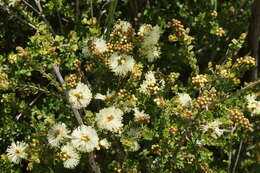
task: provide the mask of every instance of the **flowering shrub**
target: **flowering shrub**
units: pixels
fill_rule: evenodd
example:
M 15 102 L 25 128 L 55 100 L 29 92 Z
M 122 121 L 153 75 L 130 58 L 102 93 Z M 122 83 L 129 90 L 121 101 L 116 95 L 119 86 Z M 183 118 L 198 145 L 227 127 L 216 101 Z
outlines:
M 83 17 L 92 11 L 83 11 L 81 25 L 73 30 L 68 29 L 64 34 L 56 34 L 44 15 L 40 16 L 45 23 L 38 22 L 23 5 L 28 5 L 26 1 L 14 0 L 8 3 L 4 1 L 3 6 L 9 9 L 24 10 L 24 15 L 30 18 L 37 29 L 24 46 L 17 45 L 15 50 L 0 57 L 1 65 L 0 69 L 1 109 L 1 119 L 3 127 L 1 131 L 1 172 L 19 172 L 23 171 L 42 172 L 90 171 L 97 172 L 229 172 L 238 170 L 248 172 L 258 169 L 257 161 L 258 153 L 254 151 L 259 147 L 257 139 L 259 138 L 258 130 L 260 109 L 259 90 L 259 80 L 248 83 L 242 80 L 244 73 L 256 65 L 255 59 L 248 55 L 240 57 L 238 51 L 242 46 L 246 37 L 245 31 L 227 30 L 223 29 L 217 12 L 213 10 L 198 13 L 197 7 L 189 12 L 196 14 L 194 22 L 188 15 L 189 3 L 175 2 L 180 12 L 180 16 L 167 16 L 166 12 L 160 12 L 165 19 L 158 18 L 158 22 L 153 23 L 157 1 L 145 8 L 143 14 L 138 14 L 140 18 L 147 19 L 148 23 L 136 23 L 120 19 L 105 24 L 93 17 Z M 226 2 L 221 12 L 229 19 L 232 11 L 231 4 Z M 53 12 L 51 6 L 52 1 L 44 1 L 45 7 L 49 13 Z M 94 4 L 99 9 L 108 2 L 98 1 Z M 71 21 L 73 12 L 61 13 Z M 121 18 L 120 13 L 113 12 L 107 16 L 108 22 L 112 14 Z M 247 10 L 241 10 L 241 16 L 247 17 Z M 242 25 L 234 18 L 231 22 L 238 26 Z M 127 0 L 118 5 L 125 9 Z M 36 6 L 41 7 L 40 1 L 35 0 Z M 87 5 L 93 6 L 93 1 L 87 1 Z M 112 1 L 110 10 L 116 7 Z M 60 12 L 64 11 L 58 3 Z M 209 59 L 200 59 L 209 55 Z M 169 7 L 175 3 L 169 2 Z M 145 12 L 151 10 L 151 15 Z M 183 24 L 182 19 L 188 24 Z M 79 20 L 77 14 L 75 20 Z

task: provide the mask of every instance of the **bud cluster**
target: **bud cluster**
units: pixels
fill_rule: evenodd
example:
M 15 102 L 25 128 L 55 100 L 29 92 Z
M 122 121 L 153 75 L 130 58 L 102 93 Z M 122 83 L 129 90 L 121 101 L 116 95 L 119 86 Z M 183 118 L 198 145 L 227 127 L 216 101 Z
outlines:
M 169 36 L 169 41 L 174 42 L 180 40 L 186 42 L 188 44 L 192 43 L 191 42 L 194 38 L 188 35 L 189 31 L 188 27 L 186 30 L 184 27 L 181 23 L 182 22 L 176 19 L 172 19 L 171 26 L 174 30 L 175 32 L 176 33 Z
M 177 73 L 173 72 L 169 74 L 168 77 L 169 82 L 173 83 L 177 80 L 180 75 L 180 73 Z
M 195 103 L 195 107 L 202 108 L 204 108 L 209 104 L 213 102 L 215 97 L 216 97 L 216 91 L 217 90 L 213 89 L 206 95 L 198 97 Z
M 246 65 L 250 67 L 254 66 L 256 63 L 254 58 L 250 56 L 244 56 L 246 57 L 242 57 L 237 59 L 235 65 L 234 63 L 233 67 L 239 67 L 243 65 Z
M 194 86 L 198 88 L 203 88 L 208 81 L 207 76 L 208 75 L 204 75 L 200 74 L 202 75 L 198 75 L 194 77 L 192 77 L 192 84 L 196 85 Z
M 8 88 L 10 83 L 9 83 L 7 79 L 8 79 L 8 75 L 5 73 L 1 73 L 0 76 L 0 89 L 7 89 Z
M 240 126 L 246 130 L 251 130 L 253 127 L 252 123 L 251 125 L 248 119 L 244 116 L 242 112 L 236 109 L 234 109 L 230 111 L 230 115 L 232 119 L 236 122 L 240 124 Z
M 69 88 L 73 88 L 77 86 L 78 80 L 77 81 L 78 78 L 76 74 L 71 74 L 65 77 L 65 86 Z

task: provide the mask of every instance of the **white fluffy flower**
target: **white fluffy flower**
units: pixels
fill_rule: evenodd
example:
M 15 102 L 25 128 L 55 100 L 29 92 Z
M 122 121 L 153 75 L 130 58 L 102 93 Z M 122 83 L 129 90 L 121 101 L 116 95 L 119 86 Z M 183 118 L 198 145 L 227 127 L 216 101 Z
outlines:
M 77 87 L 75 89 L 71 89 L 68 93 L 69 97 L 69 102 L 71 103 L 72 107 L 76 109 L 80 109 L 86 107 L 90 102 L 92 98 L 92 94 L 88 86 L 82 83 L 78 83 Z
M 144 40 L 142 44 L 144 45 L 142 46 L 149 46 L 157 44 L 160 38 L 160 29 L 158 25 L 157 25 L 153 27 L 149 33 L 148 33 L 144 36 Z
M 135 140 L 132 144 L 131 148 L 130 146 L 131 151 L 138 151 L 140 148 L 140 146 L 138 142 L 136 141 Z
M 159 58 L 161 54 L 160 48 L 157 46 L 152 46 L 154 47 L 147 48 L 147 51 L 146 49 L 143 51 L 144 57 L 145 55 L 148 60 L 148 62 L 152 62 Z
M 98 141 L 99 139 L 95 129 L 89 126 L 81 125 L 83 126 L 80 126 L 72 132 L 72 138 L 71 142 L 76 149 L 82 152 L 89 152 L 93 151 L 97 146 L 98 148 Z
M 155 60 L 159 58 L 161 53 L 160 48 L 158 45 L 158 43 L 160 36 L 160 30 L 159 26 L 155 26 L 153 27 L 150 25 L 148 25 L 146 24 L 141 26 L 138 33 L 139 35 L 143 36 L 143 42 L 141 43 L 140 54 L 147 58 L 149 62 L 153 62 Z
M 223 133 L 224 132 L 222 128 L 221 130 L 219 127 L 222 123 L 218 120 L 214 120 L 216 121 L 211 122 L 206 125 L 202 125 L 201 128 L 203 132 L 204 133 L 209 131 L 213 132 L 212 136 L 214 137 L 216 134 L 216 138 L 221 136 Z
M 93 41 L 93 43 L 95 47 L 99 52 L 99 53 L 103 53 L 109 50 L 108 49 L 106 42 L 103 38 L 94 38 Z
M 104 101 L 108 100 L 112 97 L 114 96 L 115 92 L 115 91 L 110 92 L 109 89 L 106 93 L 106 95 L 100 94 L 102 93 L 97 93 L 95 97 L 95 99 L 104 100 Z
M 246 96 L 247 104 L 247 108 L 251 111 L 252 111 L 253 114 L 260 114 L 260 101 L 256 101 L 256 95 L 252 94 L 254 95 L 248 95 Z
M 105 129 L 114 132 L 118 132 L 118 131 L 122 126 L 123 128 L 122 118 L 123 120 L 123 113 L 120 109 L 113 107 L 107 107 L 109 108 L 105 108 L 99 111 L 99 113 L 97 113 L 96 118 L 97 122 L 97 126 L 102 129 Z
M 109 66 L 110 68 L 116 75 L 123 76 L 127 75 L 127 73 L 132 71 L 135 63 L 135 61 L 132 56 L 127 55 L 123 54 L 124 55 L 120 55 L 117 53 L 115 53 L 110 57 L 109 62 Z
M 151 117 L 147 114 L 143 112 L 145 111 L 140 111 L 136 108 L 135 110 L 134 108 L 134 121 L 138 122 L 139 121 L 143 121 L 151 119 L 149 118 Z
M 61 142 L 65 139 L 69 137 L 68 135 L 69 131 L 66 127 L 67 126 L 63 123 L 59 122 L 60 123 L 54 124 L 54 125 L 49 131 L 47 137 L 49 144 L 53 147 L 58 147 L 60 143 Z
M 109 149 L 111 146 L 110 141 L 109 143 L 105 137 L 104 139 L 100 140 L 99 144 L 101 144 L 99 145 L 106 149 Z
M 126 33 L 128 32 L 130 28 L 132 28 L 131 24 L 130 23 L 126 21 L 120 21 L 122 20 L 118 21 L 117 22 L 114 26 L 114 30 L 118 30 L 117 31 L 119 30 L 123 32 L 127 32 Z
M 153 28 L 152 25 L 148 24 L 144 24 L 140 26 L 138 33 L 138 35 L 143 36 L 148 35 L 146 34 L 150 34 L 149 33 L 152 29 Z
M 164 88 L 165 84 L 165 81 L 163 79 L 159 81 L 160 80 L 156 80 L 155 76 L 155 72 L 151 71 L 147 72 L 145 76 L 145 80 L 143 82 L 140 86 L 140 91 L 145 94 L 149 95 L 151 94 L 155 94 L 159 91 Z
M 63 162 L 63 164 L 65 168 L 69 168 L 71 169 L 76 167 L 79 163 L 80 157 L 79 155 L 75 150 L 70 144 L 68 144 L 66 145 L 61 148 L 61 152 L 59 154 L 60 158 Z
M 13 142 L 7 149 L 7 153 L 8 159 L 12 162 L 16 164 L 21 163 L 19 162 L 23 159 L 26 159 L 28 154 L 25 151 L 28 146 L 26 143 L 22 142 L 18 142 L 20 141 L 16 142 Z
M 189 94 L 185 93 L 179 93 L 178 95 L 178 99 L 179 103 L 183 106 L 188 106 L 191 101 L 191 96 L 190 98 Z

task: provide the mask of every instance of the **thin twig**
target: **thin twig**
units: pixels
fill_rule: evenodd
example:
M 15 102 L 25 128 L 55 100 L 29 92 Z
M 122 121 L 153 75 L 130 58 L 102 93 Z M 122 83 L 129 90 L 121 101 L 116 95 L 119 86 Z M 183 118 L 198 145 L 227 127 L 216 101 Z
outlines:
M 236 167 L 239 159 L 242 146 L 243 142 L 242 140 L 241 140 L 238 151 L 235 163 L 233 169 L 232 173 L 235 173 Z
M 231 138 L 229 142 L 229 151 L 230 149 L 229 154 L 228 169 L 228 173 L 230 173 L 231 164 L 232 158 L 232 137 L 234 132 L 236 128 L 236 124 L 232 129 L 231 131 L 231 135 L 230 133 Z
M 95 157 L 93 152 L 90 152 L 89 155 L 89 163 L 92 169 L 95 173 L 101 173 L 100 169 L 96 163 L 95 161 Z M 62 86 L 64 84 L 64 80 L 58 68 L 55 64 L 52 64 L 52 67 L 58 79 Z M 83 125 L 84 124 L 80 115 L 79 111 L 76 109 L 72 108 L 74 114 L 79 124 L 79 125 Z M 67 98 L 68 100 L 68 93 L 65 89 L 64 91 Z
M 52 27 L 49 22 L 46 18 L 44 14 L 43 13 L 43 9 L 42 8 L 39 0 L 34 0 L 36 5 L 38 8 L 40 12 L 39 14 L 43 19 L 46 24 L 49 28 L 52 33 L 55 34 L 55 33 Z
M 75 27 L 77 27 L 79 19 L 80 11 L 80 10 L 79 8 L 80 4 L 79 0 L 76 0 L 76 22 Z
M 14 12 L 6 6 L 5 5 L 1 3 L 2 4 L 0 4 L 3 10 L 4 10 L 9 14 L 13 16 L 19 20 L 23 23 L 26 24 L 32 28 L 36 30 L 37 30 L 37 27 L 31 23 L 25 20 L 20 17 Z
M 60 14 L 59 5 L 58 7 L 58 2 L 59 1 L 55 0 L 56 11 L 59 23 L 61 32 L 61 34 L 64 34 L 63 24 L 62 23 Z

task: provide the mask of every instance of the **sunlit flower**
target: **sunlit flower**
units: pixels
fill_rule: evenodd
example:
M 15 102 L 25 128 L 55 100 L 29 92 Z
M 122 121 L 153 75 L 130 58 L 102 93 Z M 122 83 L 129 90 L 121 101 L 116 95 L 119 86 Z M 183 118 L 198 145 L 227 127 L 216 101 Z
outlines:
M 107 107 L 109 108 L 105 108 L 99 111 L 99 113 L 97 113 L 96 118 L 97 122 L 97 126 L 102 129 L 105 129 L 114 132 L 118 132 L 118 131 L 122 126 L 123 128 L 122 118 L 123 120 L 123 113 L 120 109 L 113 107 Z
M 93 41 L 93 43 L 95 47 L 99 52 L 99 53 L 103 53 L 109 50 L 108 49 L 106 42 L 103 38 L 94 38 Z
M 95 99 L 97 99 L 107 101 L 108 100 L 115 95 L 115 91 L 110 92 L 109 89 L 106 93 L 106 95 L 100 94 L 102 93 L 97 93 L 95 97 Z
M 106 140 L 108 139 L 105 138 L 99 141 L 100 146 L 101 146 L 106 149 L 109 149 L 111 147 L 111 143 Z
M 49 144 L 53 147 L 58 147 L 60 143 L 60 142 L 64 141 L 64 139 L 68 138 L 68 136 L 69 130 L 67 129 L 65 124 L 60 122 L 58 123 L 53 125 L 53 126 L 49 131 L 47 137 Z
M 223 133 L 224 132 L 223 129 L 220 129 L 219 126 L 223 123 L 218 120 L 214 120 L 216 121 L 211 122 L 206 125 L 202 125 L 201 128 L 203 133 L 209 132 L 209 131 L 213 132 L 212 136 L 216 138 L 221 136 Z
M 139 121 L 143 121 L 151 119 L 149 118 L 151 117 L 147 114 L 143 112 L 145 111 L 140 111 L 136 108 L 135 110 L 134 108 L 134 121 L 138 122 Z
M 185 93 L 179 93 L 178 96 L 179 96 L 178 99 L 179 103 L 183 106 L 188 106 L 191 101 L 191 96 L 190 98 L 189 94 Z
M 248 95 L 246 96 L 247 104 L 247 108 L 251 111 L 252 111 L 253 114 L 260 114 L 260 101 L 256 101 L 256 95 L 252 94 L 254 95 Z
M 82 152 L 89 152 L 93 151 L 97 146 L 98 148 L 98 141 L 99 139 L 95 129 L 89 126 L 82 125 L 80 126 L 72 132 L 72 138 L 71 142 L 76 149 Z
M 112 71 L 117 75 L 119 76 L 123 76 L 127 75 L 127 73 L 132 71 L 135 63 L 135 61 L 132 56 L 123 54 L 124 55 L 120 55 L 117 53 L 115 53 L 110 57 L 109 62 L 109 66 Z
M 71 89 L 68 93 L 69 97 L 69 102 L 71 103 L 72 107 L 76 109 L 80 109 L 86 107 L 90 102 L 92 98 L 92 94 L 88 86 L 82 83 L 79 83 L 75 89 Z
M 118 20 L 114 26 L 114 30 L 117 30 L 118 32 L 118 30 L 126 33 L 130 30 L 129 29 L 133 28 L 132 27 L 130 23 L 126 21 L 123 21 L 119 20 L 119 22 Z
M 63 162 L 63 164 L 65 168 L 69 168 L 71 169 L 76 167 L 79 163 L 80 157 L 79 155 L 73 147 L 69 144 L 66 145 L 61 148 L 61 152 L 59 154 L 60 158 Z
M 165 82 L 163 79 L 159 80 L 156 80 L 155 76 L 155 72 L 150 71 L 148 72 L 147 72 L 145 76 L 145 80 L 143 82 L 140 86 L 140 91 L 145 94 L 149 95 L 151 94 L 155 94 L 159 91 L 164 88 Z
M 28 146 L 29 145 L 23 142 L 19 142 L 19 140 L 17 143 L 13 142 L 7 149 L 7 153 L 8 159 L 12 162 L 16 164 L 21 163 L 19 162 L 23 159 L 26 159 L 28 154 L 24 151 L 27 149 Z

